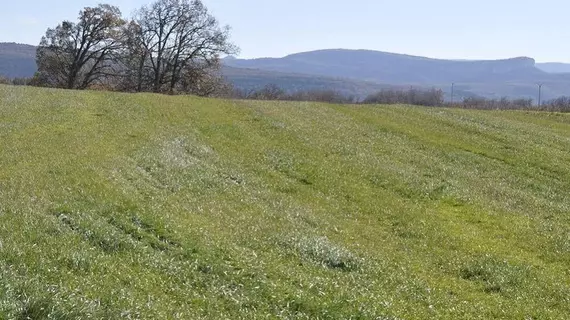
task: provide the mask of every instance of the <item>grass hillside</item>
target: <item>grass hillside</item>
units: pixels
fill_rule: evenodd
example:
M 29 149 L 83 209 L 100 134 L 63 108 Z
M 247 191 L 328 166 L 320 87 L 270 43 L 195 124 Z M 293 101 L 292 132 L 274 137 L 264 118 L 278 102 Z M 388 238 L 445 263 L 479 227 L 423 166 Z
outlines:
M 234 101 L 140 94 L 64 91 L 0 85 L 0 319 L 482 319 L 567 319 L 570 308 L 570 115 L 511 111 L 482 111 L 394 106 L 347 106 L 305 103 Z

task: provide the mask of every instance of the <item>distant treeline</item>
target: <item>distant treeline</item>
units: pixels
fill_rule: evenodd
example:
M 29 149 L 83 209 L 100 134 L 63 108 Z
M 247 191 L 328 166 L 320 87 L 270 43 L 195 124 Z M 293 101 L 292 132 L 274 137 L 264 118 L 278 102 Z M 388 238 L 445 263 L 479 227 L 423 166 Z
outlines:
M 255 100 L 265 100 L 298 101 L 304 101 L 323 102 L 344 104 L 355 103 L 358 101 L 357 97 L 350 95 L 345 95 L 333 90 L 322 89 L 300 90 L 289 92 L 274 84 L 269 84 L 261 88 L 248 90 L 233 89 L 226 94 L 229 98 Z
M 363 99 L 353 95 L 346 95 L 334 90 L 318 89 L 287 91 L 274 84 L 269 84 L 261 88 L 249 90 L 234 90 L 229 93 L 229 97 L 239 99 L 262 100 L 301 101 L 308 101 L 332 103 L 347 104 L 406 104 L 424 106 L 440 106 L 444 105 L 444 95 L 442 91 L 438 89 L 423 90 L 419 89 L 400 90 L 396 89 L 384 89 L 368 96 Z
M 526 99 L 522 98 L 512 99 L 505 97 L 498 99 L 492 99 L 481 97 L 467 97 L 458 102 L 452 103 L 445 101 L 444 92 L 440 89 L 419 89 L 415 88 L 405 89 L 384 89 L 360 99 L 353 95 L 345 95 L 333 90 L 303 90 L 288 92 L 272 83 L 261 88 L 247 91 L 241 90 L 235 90 L 230 93 L 226 93 L 226 97 L 239 99 L 262 100 L 303 101 L 348 104 L 403 104 L 433 107 L 450 107 L 472 109 L 497 110 L 528 110 L 562 112 L 570 112 L 570 97 L 564 96 L 544 102 L 539 106 L 533 104 L 533 99 Z
M 16 78 L 10 79 L 6 77 L 0 76 L 0 84 L 9 85 L 14 85 L 23 86 L 32 85 L 32 78 Z
M 494 110 L 526 110 L 560 112 L 570 112 L 570 96 L 564 96 L 546 101 L 539 106 L 533 104 L 533 99 L 518 98 L 513 100 L 506 97 L 498 99 L 492 99 L 481 97 L 467 97 L 458 102 L 452 103 L 445 101 L 443 90 L 434 88 L 430 89 L 419 89 L 415 88 L 405 89 L 384 89 L 360 99 L 354 95 L 347 95 L 334 90 L 318 89 L 287 91 L 273 83 L 257 89 L 244 90 L 237 89 L 225 81 L 219 81 L 210 95 L 223 98 L 250 100 L 288 101 L 301 101 L 343 104 L 403 104 L 432 107 L 449 107 L 471 109 Z M 36 85 L 33 78 L 17 78 L 11 79 L 0 77 L 0 84 L 23 85 Z M 114 90 L 111 88 L 101 86 L 90 89 Z

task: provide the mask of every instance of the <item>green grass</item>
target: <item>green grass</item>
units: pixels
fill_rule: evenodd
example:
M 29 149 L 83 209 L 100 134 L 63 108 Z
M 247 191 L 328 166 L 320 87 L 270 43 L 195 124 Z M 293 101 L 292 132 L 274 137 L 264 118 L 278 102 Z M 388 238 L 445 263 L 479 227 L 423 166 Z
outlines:
M 139 94 L 64 91 L 0 85 L 0 318 L 9 319 L 532 319 L 567 319 L 570 311 L 570 115 L 513 111 L 482 111 L 396 106 L 347 106 L 305 103 L 234 101 Z

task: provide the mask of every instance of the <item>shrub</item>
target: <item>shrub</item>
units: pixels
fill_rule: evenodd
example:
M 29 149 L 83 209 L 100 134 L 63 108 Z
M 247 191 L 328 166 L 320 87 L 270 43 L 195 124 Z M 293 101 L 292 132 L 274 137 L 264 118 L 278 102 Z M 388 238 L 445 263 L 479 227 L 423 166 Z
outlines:
M 31 78 L 15 78 L 11 81 L 13 85 L 24 86 L 30 85 L 30 84 L 32 80 Z
M 356 97 L 349 95 L 345 95 L 338 91 L 326 89 L 315 89 L 291 91 L 287 91 L 275 84 L 268 84 L 259 89 L 255 89 L 247 91 L 234 90 L 232 98 L 240 99 L 263 100 L 301 101 L 323 102 L 330 103 L 353 103 L 357 102 Z
M 444 102 L 444 95 L 442 90 L 434 88 L 433 89 L 425 90 L 411 88 L 410 90 L 385 89 L 368 96 L 364 99 L 363 103 L 368 104 L 407 104 L 425 106 L 441 106 Z
M 499 99 L 489 99 L 481 97 L 468 97 L 464 98 L 461 107 L 469 109 L 492 109 L 501 110 L 524 109 L 529 109 L 533 107 L 533 100 L 521 98 L 517 99 L 510 99 L 506 97 L 503 97 Z
M 570 97 L 568 96 L 562 96 L 555 99 L 546 102 L 541 108 L 550 111 L 566 112 L 570 112 Z

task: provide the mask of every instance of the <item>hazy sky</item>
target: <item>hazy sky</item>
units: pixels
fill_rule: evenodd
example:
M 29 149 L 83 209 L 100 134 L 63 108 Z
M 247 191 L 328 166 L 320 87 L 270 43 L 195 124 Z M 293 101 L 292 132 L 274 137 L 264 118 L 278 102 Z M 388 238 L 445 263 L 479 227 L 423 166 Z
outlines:
M 276 57 L 296 52 L 329 48 L 371 49 L 441 58 L 474 59 L 489 59 L 519 56 L 530 56 L 541 62 L 550 61 L 570 62 L 570 2 L 566 0 L 544 0 L 540 1 L 514 0 L 350 0 L 203 0 L 213 14 L 223 23 L 232 26 L 233 41 L 241 47 L 241 57 Z M 75 19 L 79 10 L 85 6 L 92 6 L 105 1 L 79 0 L 2 0 L 2 8 L 0 12 L 0 41 L 5 41 L 37 44 L 46 28 L 57 25 L 63 19 Z M 120 6 L 124 14 L 129 14 L 136 8 L 152 0 L 109 0 L 105 2 Z

